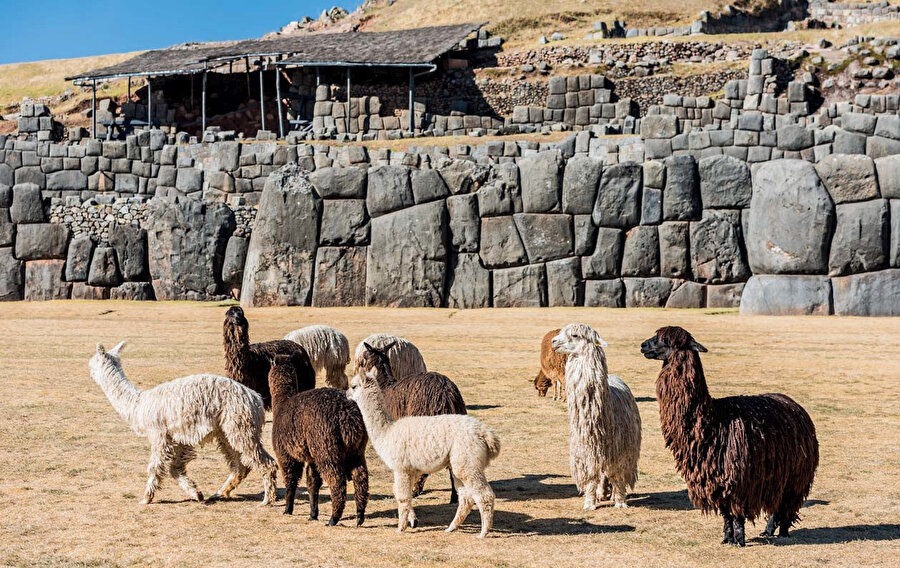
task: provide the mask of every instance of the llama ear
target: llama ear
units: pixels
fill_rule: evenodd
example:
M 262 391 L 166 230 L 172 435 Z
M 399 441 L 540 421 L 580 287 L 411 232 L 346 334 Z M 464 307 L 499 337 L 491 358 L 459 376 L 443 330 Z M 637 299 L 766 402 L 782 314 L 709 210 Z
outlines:
M 118 356 L 123 348 L 126 346 L 126 341 L 122 341 L 114 347 L 107 352 L 112 355 Z
M 397 345 L 397 341 L 394 341 L 390 343 L 386 345 L 385 345 L 382 351 L 386 354 L 395 346 Z
M 373 347 L 369 344 L 365 342 L 363 344 L 366 350 L 371 352 L 375 352 L 376 351 L 374 347 Z
M 699 352 L 704 352 L 704 353 L 708 351 L 704 346 L 700 344 L 696 341 L 692 339 L 691 342 L 691 348 Z
M 102 355 L 106 353 L 106 349 L 105 348 L 102 344 L 98 343 L 96 345 L 96 353 Z
M 607 348 L 609 344 L 598 335 L 595 334 L 594 344 L 602 348 Z

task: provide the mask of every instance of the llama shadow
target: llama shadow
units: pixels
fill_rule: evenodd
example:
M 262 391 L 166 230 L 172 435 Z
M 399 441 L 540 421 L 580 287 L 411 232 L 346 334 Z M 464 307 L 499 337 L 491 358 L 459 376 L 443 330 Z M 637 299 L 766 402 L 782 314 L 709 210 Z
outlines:
M 630 506 L 661 510 L 672 510 L 676 511 L 691 510 L 694 508 L 690 500 L 686 489 L 675 491 L 668 491 L 653 493 L 637 493 L 628 496 L 628 502 Z
M 657 398 L 650 396 L 644 396 L 642 397 L 637 397 L 635 398 L 636 402 L 640 403 L 643 402 L 656 402 Z
M 840 544 L 856 541 L 895 541 L 900 540 L 900 524 L 876 524 L 872 525 L 851 525 L 839 527 L 799 528 L 792 530 L 790 538 L 786 539 L 777 539 L 771 542 L 777 546 L 805 545 Z
M 830 505 L 830 501 L 827 500 L 812 499 L 805 501 L 802 507 L 807 508 L 819 505 L 823 505 L 825 506 Z
M 501 408 L 503 405 L 466 405 L 467 410 L 472 411 L 477 411 L 494 409 Z
M 565 499 L 577 497 L 578 493 L 573 483 L 568 483 L 561 485 L 551 485 L 542 483 L 545 479 L 566 478 L 567 476 L 552 474 L 526 474 L 521 477 L 492 481 L 490 483 L 497 497 L 511 501 L 518 501 L 534 499 Z

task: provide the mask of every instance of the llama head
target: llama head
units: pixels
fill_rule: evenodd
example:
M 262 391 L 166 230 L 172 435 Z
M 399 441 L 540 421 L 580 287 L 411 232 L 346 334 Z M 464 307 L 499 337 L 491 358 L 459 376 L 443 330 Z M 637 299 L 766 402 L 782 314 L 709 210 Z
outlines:
M 89 366 L 92 372 L 100 370 L 105 364 L 110 363 L 117 367 L 121 367 L 120 353 L 127 343 L 123 341 L 107 351 L 104 346 L 98 343 L 96 346 L 96 351 L 89 361 Z
M 268 377 L 271 392 L 288 394 L 301 391 L 297 375 L 295 358 L 299 356 L 295 353 L 290 354 L 274 354 L 269 357 L 270 367 Z
M 226 323 L 229 323 L 240 326 L 245 326 L 249 324 L 245 316 L 244 312 L 242 308 L 238 306 L 232 306 L 227 310 L 225 318 Z
M 576 354 L 583 355 L 589 353 L 594 350 L 598 350 L 602 353 L 603 348 L 607 347 L 608 345 L 593 328 L 586 324 L 573 323 L 562 328 L 559 334 L 554 337 L 551 344 L 555 352 L 566 354 Z
M 381 350 L 369 344 L 364 342 L 363 345 L 365 349 L 357 361 L 357 366 L 360 372 L 365 373 L 376 370 L 384 365 L 390 366 L 390 361 L 388 353 L 396 344 L 396 340 L 386 345 Z
M 689 332 L 678 326 L 668 326 L 658 329 L 654 336 L 644 341 L 641 345 L 641 352 L 647 359 L 667 360 L 671 354 L 677 351 L 682 351 L 691 350 L 697 352 L 707 352 L 707 349 L 696 341 Z
M 536 378 L 532 380 L 533 384 L 538 393 L 539 397 L 545 397 L 549 389 L 552 385 L 552 381 L 541 372 Z
M 237 306 L 232 306 L 227 311 L 224 319 L 223 328 L 223 333 L 224 341 L 227 351 L 229 344 L 236 346 L 249 343 L 249 323 L 245 316 L 241 307 Z

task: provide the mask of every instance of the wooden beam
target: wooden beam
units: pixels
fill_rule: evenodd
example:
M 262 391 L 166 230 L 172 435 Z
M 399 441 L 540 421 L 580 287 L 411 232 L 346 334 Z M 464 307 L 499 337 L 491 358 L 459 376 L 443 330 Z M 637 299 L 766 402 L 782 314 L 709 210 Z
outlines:
M 96 114 L 97 110 L 96 97 L 96 79 L 92 79 L 92 111 L 91 115 L 92 119 L 91 126 L 91 138 L 94 139 L 96 138 L 97 122 Z M 130 78 L 129 80 L 129 86 L 130 84 Z
M 264 59 L 260 58 L 259 63 L 259 77 L 260 97 L 261 119 L 261 129 L 266 131 L 265 114 L 264 95 L 263 72 L 263 60 Z
M 207 70 L 203 71 L 202 81 L 201 108 L 202 123 L 201 142 L 206 130 L 206 114 L 207 84 Z
M 280 138 L 284 138 L 284 129 L 283 120 L 282 103 L 281 90 L 280 85 L 281 73 L 278 66 L 276 64 L 274 71 L 275 77 L 276 99 L 276 108 L 278 116 L 279 136 Z M 277 60 L 281 60 L 281 56 L 279 55 Z

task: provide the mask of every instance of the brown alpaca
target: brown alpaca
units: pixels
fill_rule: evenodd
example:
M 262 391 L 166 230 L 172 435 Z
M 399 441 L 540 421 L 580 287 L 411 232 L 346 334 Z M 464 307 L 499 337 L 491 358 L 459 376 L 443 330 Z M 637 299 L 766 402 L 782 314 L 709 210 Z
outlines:
M 388 352 L 393 344 L 389 344 L 380 350 L 366 350 L 357 361 L 361 372 L 375 370 L 377 380 L 383 392 L 388 410 L 394 420 L 409 416 L 433 416 L 447 414 L 467 414 L 466 405 L 457 386 L 447 376 L 434 372 L 428 372 L 411 375 L 397 380 L 393 374 L 388 357 L 384 354 Z M 427 475 L 422 475 L 414 488 L 413 497 L 422 494 Z M 450 503 L 459 502 L 451 471 L 451 490 Z
M 269 376 L 269 380 L 273 411 L 272 430 L 273 449 L 284 479 L 286 488 L 284 514 L 292 515 L 297 486 L 306 465 L 306 477 L 310 506 L 310 520 L 318 520 L 319 490 L 323 481 L 328 484 L 331 493 L 332 513 L 327 525 L 334 526 L 340 521 L 345 506 L 348 477 L 353 480 L 358 526 L 362 525 L 369 496 L 368 472 L 365 457 L 365 451 L 368 439 L 360 409 L 343 391 L 331 388 L 304 390 L 299 386 L 295 369 L 304 362 L 294 354 L 274 356 Z
M 298 358 L 294 359 L 299 365 L 296 370 L 301 390 L 307 390 L 315 387 L 315 373 L 312 369 L 309 358 L 303 347 L 293 341 L 279 340 L 253 344 L 249 343 L 249 323 L 240 307 L 235 306 L 228 309 L 223 326 L 224 345 L 226 372 L 228 376 L 258 393 L 262 396 L 265 410 L 271 409 L 271 400 L 268 377 L 271 357 L 280 354 L 299 354 Z
M 674 456 L 677 470 L 685 479 L 691 501 L 705 513 L 716 512 L 724 516 L 724 544 L 745 545 L 745 520 L 754 521 L 762 511 L 770 516 L 763 537 L 773 537 L 777 524 L 780 537 L 789 537 L 789 529 L 799 518 L 798 513 L 810 490 L 818 463 L 818 443 L 813 422 L 805 410 L 790 398 L 782 394 L 713 398 L 709 394 L 699 354 L 708 351 L 681 327 L 664 327 L 640 346 L 645 357 L 664 361 L 656 383 L 663 437 Z
M 554 386 L 554 393 L 553 400 L 559 400 L 566 401 L 565 376 L 565 368 L 568 356 L 554 351 L 552 345 L 553 338 L 559 334 L 562 329 L 556 329 L 548 332 L 543 336 L 541 344 L 540 369 L 536 377 L 532 381 L 540 397 L 545 397 L 550 387 Z

